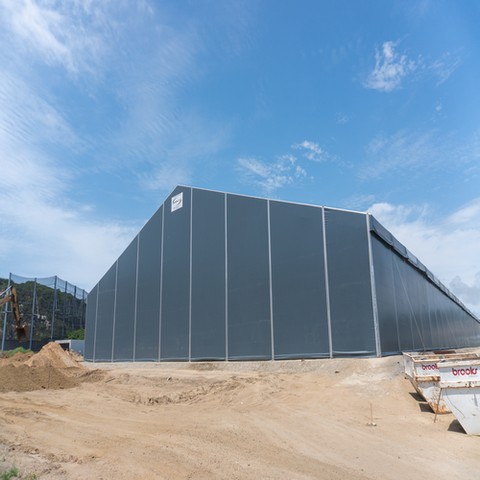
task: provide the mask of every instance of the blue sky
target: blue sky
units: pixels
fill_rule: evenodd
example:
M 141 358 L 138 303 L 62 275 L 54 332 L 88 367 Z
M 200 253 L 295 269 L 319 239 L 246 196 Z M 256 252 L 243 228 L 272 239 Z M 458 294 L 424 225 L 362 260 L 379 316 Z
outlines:
M 0 0 L 0 276 L 15 274 L 40 277 L 57 275 L 90 290 L 176 185 L 180 184 L 371 212 L 474 311 L 480 313 L 480 30 L 480 3 L 473 1 L 246 1 Z

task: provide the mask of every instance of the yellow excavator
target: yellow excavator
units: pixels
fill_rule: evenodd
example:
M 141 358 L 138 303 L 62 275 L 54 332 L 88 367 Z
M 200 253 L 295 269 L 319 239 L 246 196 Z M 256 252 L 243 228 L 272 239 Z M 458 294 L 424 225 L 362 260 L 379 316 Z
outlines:
M 28 335 L 26 325 L 21 323 L 21 318 L 17 295 L 16 288 L 13 286 L 9 286 L 5 291 L 0 294 L 0 307 L 9 302 L 11 303 L 12 312 L 15 320 L 15 324 L 17 339 L 20 341 L 27 339 Z

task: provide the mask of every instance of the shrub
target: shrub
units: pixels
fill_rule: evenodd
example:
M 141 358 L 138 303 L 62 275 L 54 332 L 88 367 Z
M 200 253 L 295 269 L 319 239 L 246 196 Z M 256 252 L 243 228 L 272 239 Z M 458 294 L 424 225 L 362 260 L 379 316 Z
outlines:
M 9 480 L 15 477 L 18 477 L 20 472 L 19 471 L 16 467 L 13 467 L 8 470 L 3 472 L 0 472 L 0 480 Z
M 85 330 L 83 329 L 79 329 L 71 331 L 68 335 L 67 334 L 68 339 L 75 340 L 84 340 L 85 336 Z
M 27 353 L 32 353 L 32 351 L 23 347 L 17 347 L 17 348 L 3 352 L 6 357 L 10 357 L 18 353 L 26 354 Z M 0 480 L 4 480 L 2 479 L 0 478 Z

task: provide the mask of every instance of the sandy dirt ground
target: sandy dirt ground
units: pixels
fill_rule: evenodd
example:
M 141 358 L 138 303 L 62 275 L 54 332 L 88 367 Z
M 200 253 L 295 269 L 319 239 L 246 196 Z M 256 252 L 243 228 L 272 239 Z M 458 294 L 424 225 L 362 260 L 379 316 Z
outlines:
M 480 437 L 467 436 L 451 414 L 441 415 L 434 424 L 434 415 L 419 398 L 403 375 L 403 362 L 399 356 L 380 359 L 336 359 L 274 362 L 89 364 L 68 363 L 55 351 L 46 360 L 39 355 L 28 360 L 30 371 L 36 371 L 35 379 L 22 372 L 22 380 L 15 380 L 15 369 L 26 365 L 24 360 L 0 360 L 0 472 L 14 465 L 20 469 L 21 478 L 56 479 L 313 479 L 399 479 L 432 478 L 437 479 L 478 478 L 480 466 Z

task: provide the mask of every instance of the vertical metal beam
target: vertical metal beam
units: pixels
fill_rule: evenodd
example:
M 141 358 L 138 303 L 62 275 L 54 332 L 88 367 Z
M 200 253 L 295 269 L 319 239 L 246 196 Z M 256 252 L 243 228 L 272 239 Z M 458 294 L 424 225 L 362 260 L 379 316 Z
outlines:
M 327 249 L 326 232 L 326 228 L 325 209 L 326 208 L 322 207 L 322 224 L 323 246 L 324 267 L 325 277 L 325 292 L 327 315 L 328 343 L 329 345 L 329 354 L 330 358 L 333 358 L 333 346 L 331 318 L 330 298 L 329 285 L 328 262 Z
M 83 329 L 85 329 L 86 319 L 86 302 L 85 293 L 86 293 L 84 289 L 82 289 L 82 293 L 81 314 L 81 324 Z
M 113 319 L 112 330 L 112 341 L 111 358 L 112 363 L 114 359 L 115 336 L 116 317 L 117 301 L 118 276 L 118 259 L 115 263 L 115 276 L 114 299 Z M 98 299 L 98 289 L 97 291 L 97 301 Z
M 137 322 L 138 314 L 137 316 L 138 300 L 138 280 L 139 260 L 140 238 L 141 231 L 137 236 L 137 240 L 136 245 L 137 249 L 136 254 L 136 262 L 135 285 L 134 308 L 134 321 L 133 344 L 133 361 L 137 360 L 136 359 L 136 342 Z
M 71 308 L 72 306 L 71 313 L 72 318 L 71 320 L 72 324 L 71 322 L 72 330 L 76 329 L 75 328 L 75 324 L 76 310 L 75 306 L 76 306 L 77 287 L 78 286 L 74 285 L 74 291 L 73 298 L 71 302 Z
M 400 332 L 397 304 L 397 293 L 398 289 L 395 283 L 394 267 L 395 255 L 392 251 L 389 251 L 389 257 L 391 261 L 391 280 L 394 292 L 393 297 L 393 303 L 395 315 L 395 322 L 397 335 L 398 353 L 402 352 Z
M 224 244 L 225 252 L 225 361 L 228 361 L 228 225 L 227 202 L 227 195 L 225 192 L 224 197 L 224 232 L 225 246 Z
M 97 336 L 98 316 L 98 307 L 100 288 L 100 283 L 98 283 L 97 286 L 96 298 L 95 315 L 94 339 L 93 356 L 93 362 L 95 362 L 96 356 L 96 342 Z M 115 337 L 113 336 L 112 342 L 113 342 Z
M 369 268 L 370 272 L 371 294 L 372 300 L 373 318 L 374 324 L 375 342 L 376 348 L 376 356 L 381 358 L 381 347 L 380 334 L 378 312 L 376 289 L 374 268 L 373 259 L 371 240 L 370 225 L 370 214 L 368 213 L 364 216 L 366 216 L 366 229 L 368 245 Z
M 192 261 L 193 239 L 193 187 L 190 190 L 190 223 L 189 228 L 190 232 L 189 253 L 189 315 L 189 338 L 188 355 L 189 363 L 191 360 L 191 352 L 192 320 Z
M 52 310 L 52 316 L 51 331 L 51 335 L 50 340 L 53 341 L 54 331 L 55 318 L 57 299 L 57 277 L 55 274 L 54 287 L 54 296 Z
M 69 282 L 65 281 L 65 285 L 63 301 L 63 312 L 62 331 L 62 335 L 64 338 L 65 334 L 65 325 L 67 313 L 67 308 L 66 304 L 67 300 L 67 289 L 68 283 Z
M 7 319 L 8 315 L 7 306 L 7 302 L 4 307 L 4 316 L 3 333 L 2 338 L 1 351 L 4 351 L 5 347 L 5 339 L 6 335 Z M 11 273 L 9 273 L 8 286 L 9 288 L 11 285 Z
M 270 316 L 271 345 L 271 356 L 273 361 L 275 359 L 274 336 L 273 313 L 273 297 L 272 274 L 272 266 L 271 243 L 271 228 L 270 205 L 270 200 L 267 200 L 267 216 L 268 238 L 268 252 L 269 274 L 269 294 Z
M 31 351 L 32 347 L 33 341 L 34 319 L 35 314 L 34 311 L 36 300 L 36 292 L 37 278 L 35 278 L 34 281 L 33 293 L 32 300 L 31 319 L 30 324 L 30 331 L 29 348 Z
M 166 206 L 166 201 L 162 206 L 162 220 L 161 243 L 161 255 L 160 276 L 159 309 L 159 323 L 158 346 L 158 361 L 162 360 L 161 359 L 161 338 L 162 316 L 163 292 L 163 275 L 164 253 L 164 233 Z

